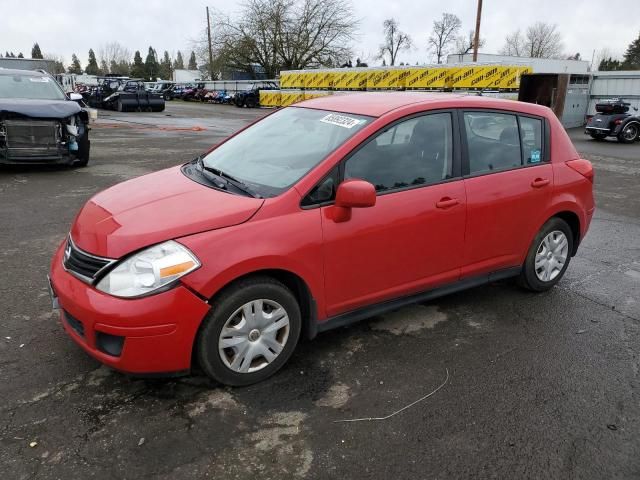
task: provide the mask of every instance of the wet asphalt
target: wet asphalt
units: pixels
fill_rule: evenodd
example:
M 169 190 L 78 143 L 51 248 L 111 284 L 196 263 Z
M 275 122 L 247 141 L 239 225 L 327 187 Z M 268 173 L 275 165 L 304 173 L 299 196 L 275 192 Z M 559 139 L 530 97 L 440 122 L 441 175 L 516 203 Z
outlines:
M 103 112 L 92 132 L 92 158 L 88 168 L 2 168 L 0 176 L 0 479 L 181 478 L 298 478 L 321 479 L 368 478 L 576 478 L 603 479 L 640 478 L 640 144 L 596 143 L 577 130 L 570 132 L 578 150 L 595 164 L 597 209 L 590 231 L 560 284 L 548 293 L 532 294 L 504 281 L 406 308 L 350 327 L 322 334 L 314 341 L 301 343 L 288 365 L 279 374 L 260 384 L 240 389 L 221 388 L 198 374 L 176 380 L 145 380 L 130 378 L 98 365 L 67 338 L 50 306 L 45 279 L 51 255 L 66 234 L 77 210 L 92 194 L 120 181 L 187 161 L 221 139 L 266 112 L 173 101 L 162 114 L 122 114 Z M 440 387 L 429 397 L 387 420 L 344 423 L 338 420 L 389 415 Z

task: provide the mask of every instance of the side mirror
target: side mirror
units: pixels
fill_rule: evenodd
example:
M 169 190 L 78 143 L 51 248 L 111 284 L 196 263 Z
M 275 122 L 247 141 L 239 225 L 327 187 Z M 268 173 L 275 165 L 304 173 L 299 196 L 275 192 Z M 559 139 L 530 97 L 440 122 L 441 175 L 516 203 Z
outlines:
M 375 187 L 370 183 L 363 180 L 354 179 L 342 182 L 337 188 L 335 204 L 332 210 L 332 219 L 337 223 L 348 221 L 351 217 L 351 212 L 352 208 L 366 208 L 374 206 L 376 202 L 376 194 Z
M 81 94 L 74 92 L 73 92 L 69 94 L 69 99 L 73 101 L 78 101 L 83 100 L 83 98 Z

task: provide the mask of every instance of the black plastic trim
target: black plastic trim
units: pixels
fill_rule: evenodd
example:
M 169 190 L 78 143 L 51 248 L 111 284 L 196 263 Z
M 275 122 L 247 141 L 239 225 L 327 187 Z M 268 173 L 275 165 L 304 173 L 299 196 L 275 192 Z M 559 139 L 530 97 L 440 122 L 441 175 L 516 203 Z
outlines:
M 332 317 L 317 325 L 317 331 L 322 332 L 337 328 L 343 327 L 374 316 L 408 305 L 423 301 L 431 300 L 449 294 L 486 284 L 491 282 L 513 277 L 520 274 L 522 267 L 518 266 L 500 270 L 487 274 L 460 280 L 456 282 L 423 292 L 376 304 Z

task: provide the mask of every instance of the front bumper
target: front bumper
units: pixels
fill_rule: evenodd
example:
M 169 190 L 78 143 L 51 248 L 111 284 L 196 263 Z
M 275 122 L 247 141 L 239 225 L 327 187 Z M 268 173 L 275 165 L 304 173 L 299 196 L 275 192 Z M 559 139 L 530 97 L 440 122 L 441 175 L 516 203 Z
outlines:
M 81 281 L 65 271 L 62 265 L 63 243 L 53 258 L 50 276 L 51 286 L 60 308 L 60 319 L 67 334 L 92 357 L 114 369 L 133 374 L 167 374 L 187 371 L 191 368 L 192 349 L 198 329 L 203 318 L 209 310 L 209 305 L 181 284 L 170 290 L 155 295 L 134 299 L 123 299 L 108 295 Z

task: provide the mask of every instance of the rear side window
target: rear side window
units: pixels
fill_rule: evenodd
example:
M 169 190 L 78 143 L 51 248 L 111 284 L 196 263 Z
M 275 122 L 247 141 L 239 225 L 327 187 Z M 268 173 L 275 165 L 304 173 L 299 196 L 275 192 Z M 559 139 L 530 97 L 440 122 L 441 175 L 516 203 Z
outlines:
M 453 141 L 452 117 L 450 112 L 423 115 L 405 120 L 398 123 L 374 137 L 345 162 L 344 179 L 356 178 L 368 181 L 373 184 L 378 192 L 383 192 L 415 186 L 427 185 L 441 182 L 452 177 Z
M 464 120 L 467 140 L 470 174 L 480 173 L 517 167 L 522 164 L 522 159 L 520 147 L 520 139 L 517 115 L 488 112 L 464 112 Z
M 520 133 L 522 141 L 523 159 L 525 164 L 534 164 L 542 161 L 542 120 L 529 117 L 519 117 L 520 125 Z

